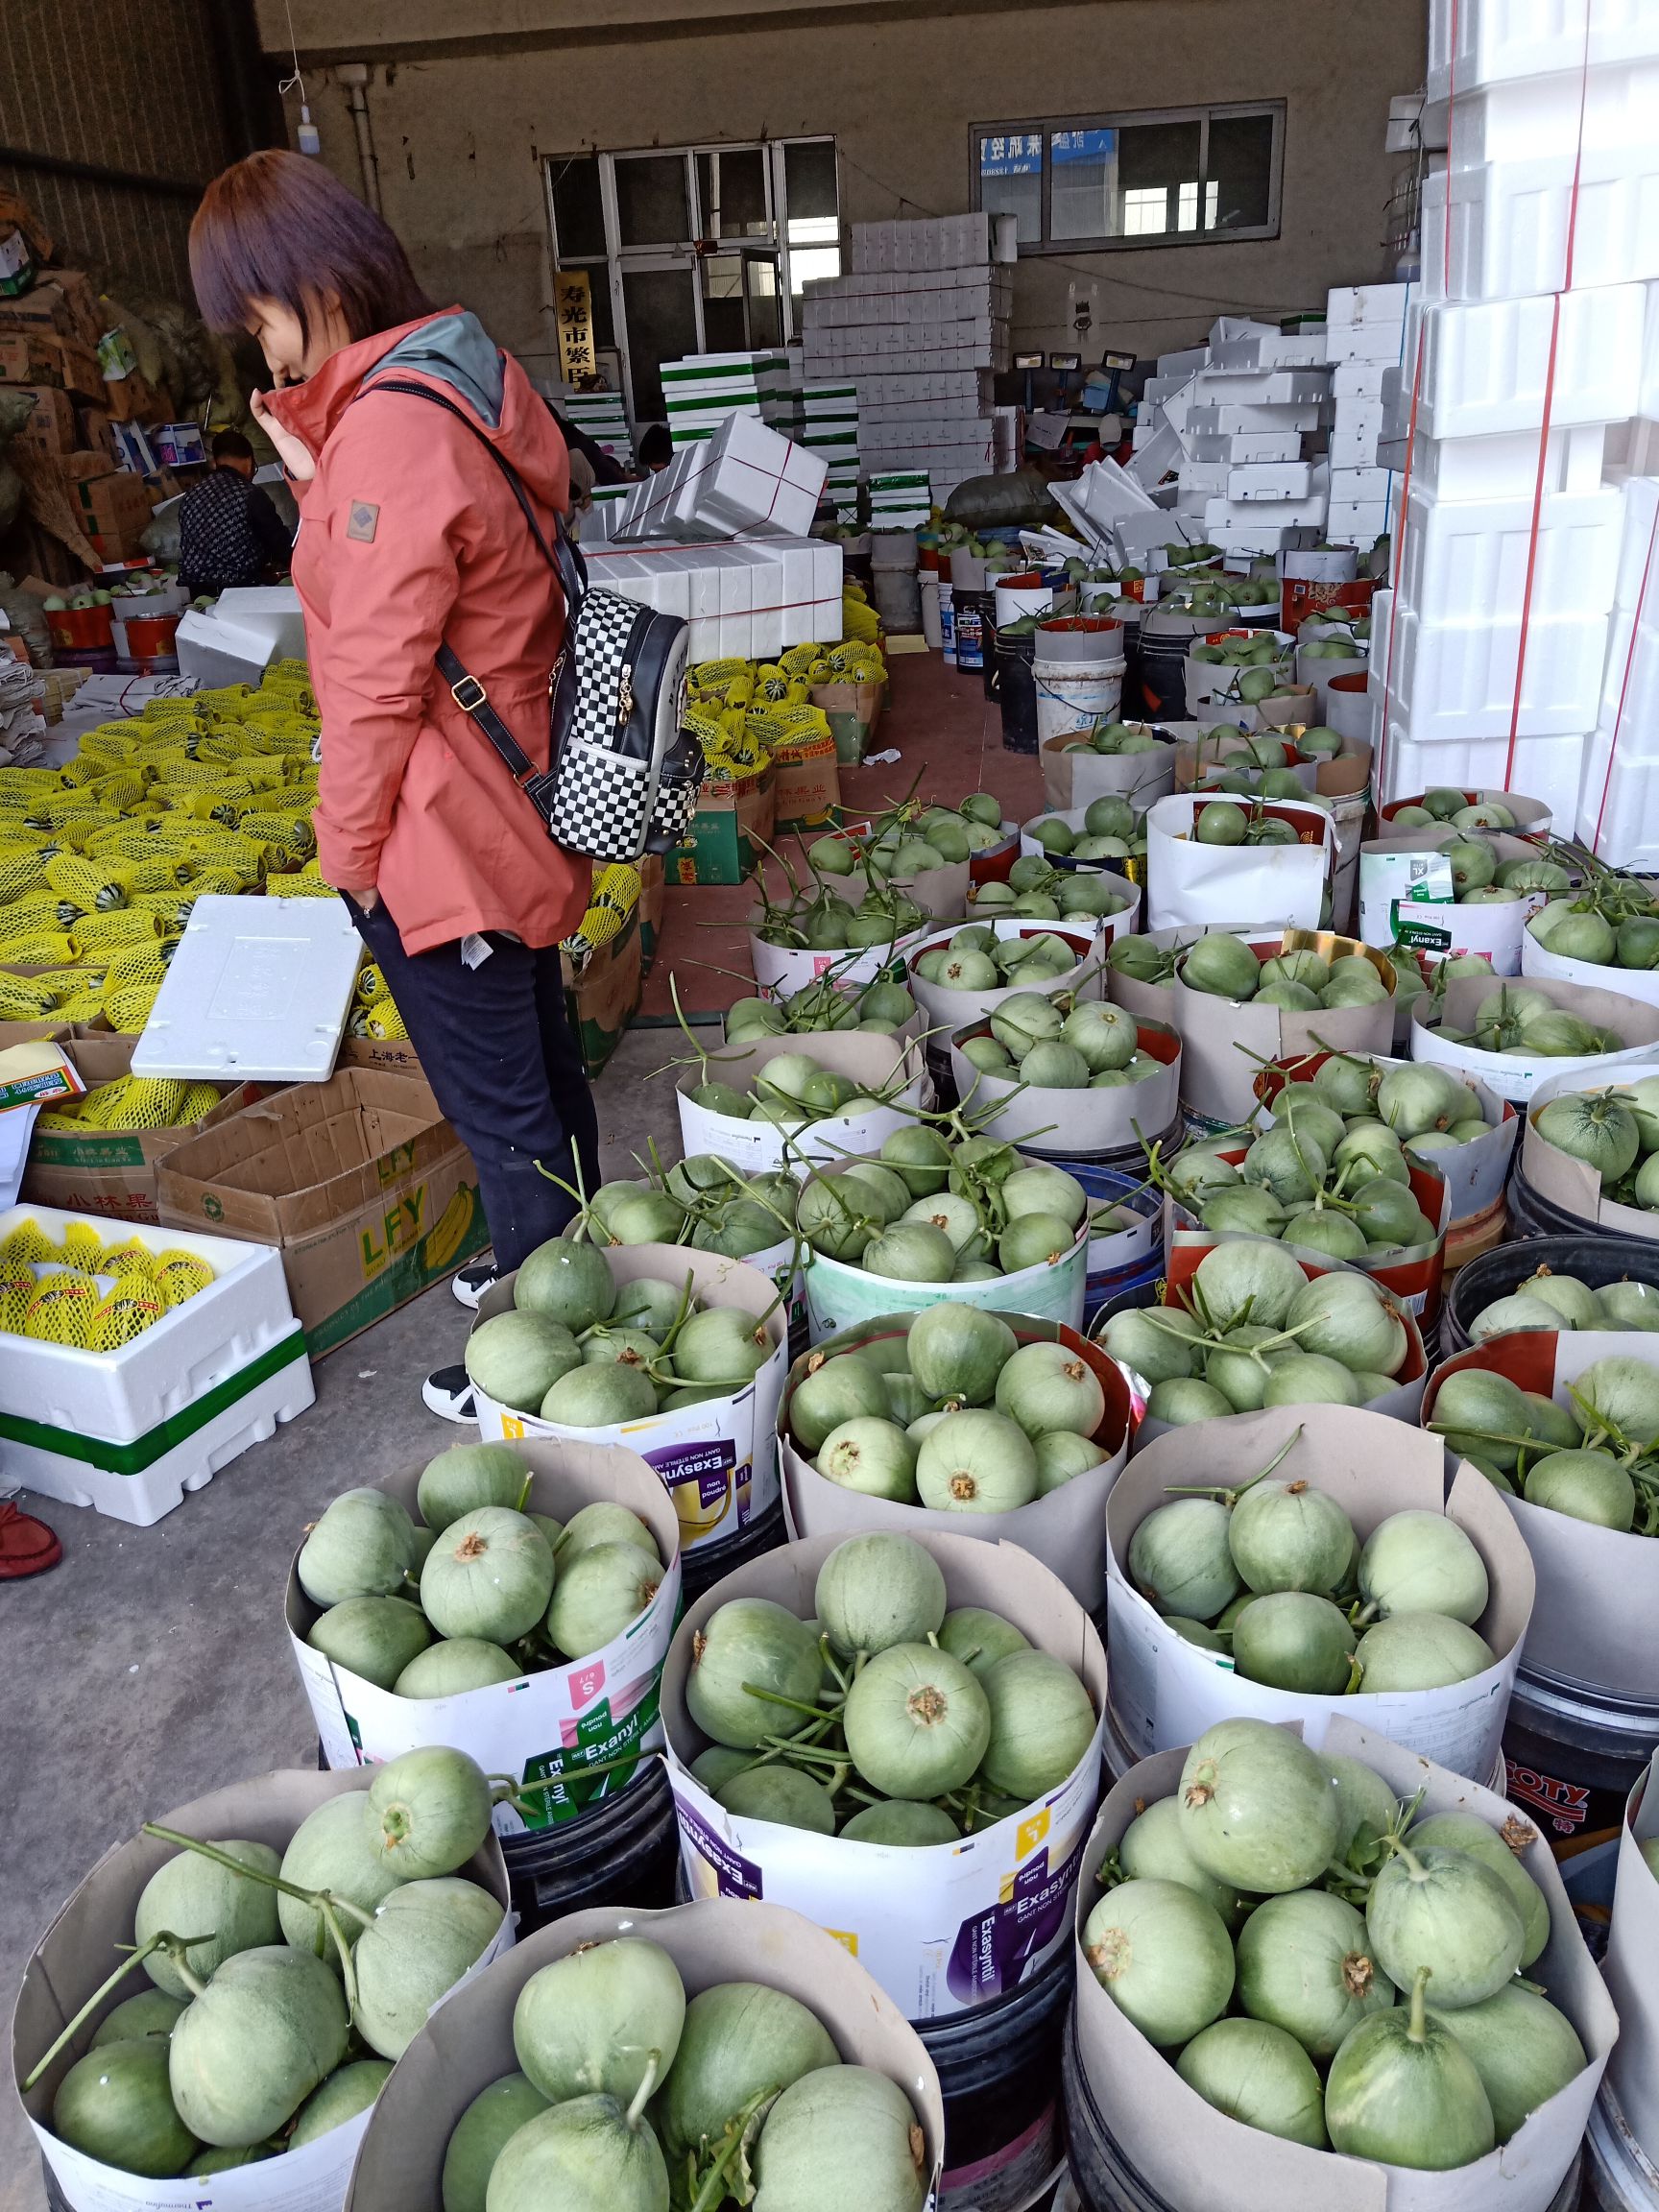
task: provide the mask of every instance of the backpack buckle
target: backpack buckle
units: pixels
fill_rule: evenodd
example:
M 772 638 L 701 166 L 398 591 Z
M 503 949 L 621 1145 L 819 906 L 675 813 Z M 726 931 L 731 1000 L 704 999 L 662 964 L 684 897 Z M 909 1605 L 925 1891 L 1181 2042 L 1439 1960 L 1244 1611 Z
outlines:
M 482 705 L 487 703 L 488 694 L 480 682 L 469 674 L 465 674 L 459 682 L 450 686 L 451 695 L 458 707 L 468 713 L 472 713 Z

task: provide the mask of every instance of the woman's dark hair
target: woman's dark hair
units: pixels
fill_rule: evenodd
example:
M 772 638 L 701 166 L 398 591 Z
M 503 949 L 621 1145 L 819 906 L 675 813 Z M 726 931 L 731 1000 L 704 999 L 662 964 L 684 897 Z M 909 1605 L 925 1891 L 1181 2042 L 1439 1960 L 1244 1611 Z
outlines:
M 211 441 L 210 455 L 215 464 L 227 459 L 251 462 L 254 459 L 253 446 L 243 434 L 232 428 L 225 428 L 216 433 Z
M 277 301 L 297 315 L 303 339 L 310 341 L 309 311 L 330 295 L 337 299 L 352 342 L 434 312 L 391 228 L 316 160 L 283 150 L 256 152 L 227 169 L 208 185 L 190 227 L 190 272 L 203 318 L 211 327 L 227 331 L 246 329 L 252 301 L 262 298 Z

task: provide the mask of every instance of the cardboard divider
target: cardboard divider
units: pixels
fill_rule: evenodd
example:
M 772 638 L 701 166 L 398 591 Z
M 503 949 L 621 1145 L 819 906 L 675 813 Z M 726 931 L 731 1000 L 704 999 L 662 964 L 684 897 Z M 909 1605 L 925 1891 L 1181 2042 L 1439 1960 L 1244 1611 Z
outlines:
M 1534 1598 L 1532 1563 L 1499 1493 L 1475 1468 L 1463 1467 L 1447 1494 L 1442 1449 L 1375 1411 L 1322 1405 L 1280 1407 L 1170 1431 L 1136 1454 L 1108 1499 L 1108 1637 L 1112 1652 L 1111 1703 L 1115 1725 L 1138 1757 L 1191 1742 L 1208 1727 L 1232 1717 L 1298 1721 L 1316 1748 L 1338 1715 L 1468 1776 L 1492 1776 Z M 1344 1507 L 1363 1543 L 1386 1517 L 1403 1510 L 1443 1512 L 1467 1534 L 1487 1569 L 1489 1602 L 1475 1625 L 1495 1652 L 1495 1664 L 1467 1681 L 1444 1689 L 1324 1696 L 1285 1692 L 1239 1676 L 1230 1656 L 1210 1651 L 1178 1636 L 1134 1585 L 1128 1574 L 1129 1546 L 1140 1524 L 1182 1486 L 1242 1483 L 1263 1467 L 1297 1431 L 1301 1434 L 1276 1471 L 1279 1479 L 1306 1482 Z
M 1538 977 L 1560 980 L 1591 988 L 1614 990 L 1624 997 L 1659 1007 L 1659 970 L 1633 970 L 1611 964 L 1599 964 L 1569 958 L 1551 952 L 1527 929 L 1523 930 L 1520 948 L 1520 974 L 1528 981 Z
M 1659 1999 L 1650 1964 L 1659 1954 L 1659 1876 L 1645 1859 L 1643 1847 L 1659 1835 L 1659 1785 L 1651 1763 L 1629 1792 L 1619 1839 L 1614 1901 L 1601 1974 L 1620 2021 L 1620 2038 L 1607 2066 L 1607 2080 L 1625 2123 L 1649 2160 L 1659 2159 Z
M 1089 750 L 1071 750 L 1078 742 L 1076 736 L 1056 736 L 1042 742 L 1040 753 L 1046 805 L 1051 808 L 1084 807 L 1097 797 L 1125 796 L 1142 807 L 1174 789 L 1175 758 L 1171 726 L 1138 723 L 1126 718 L 1130 727 L 1147 730 L 1161 741 L 1156 752 L 1104 755 Z
M 707 1079 L 699 1067 L 683 1070 L 675 1088 L 684 1153 L 715 1153 L 750 1174 L 776 1169 L 800 1160 L 824 1161 L 877 1151 L 884 1139 L 914 1118 L 904 1108 L 924 1108 L 925 1072 L 919 1050 L 902 1040 L 864 1033 L 837 1031 L 761 1039 L 746 1046 L 724 1048 L 707 1076 L 747 1093 L 772 1058 L 803 1051 L 818 1065 L 853 1080 L 866 1093 L 885 1092 L 902 1075 L 894 1102 L 855 1115 L 837 1114 L 786 1129 L 769 1121 L 740 1119 L 698 1105 L 689 1094 Z
M 1598 1085 L 1604 1070 L 1606 1084 L 1618 1084 L 1625 1066 L 1654 1060 L 1659 1044 L 1659 1008 L 1608 991 L 1540 977 L 1526 983 L 1559 1008 L 1598 1026 L 1609 1028 L 1627 1039 L 1623 1051 L 1579 1057 L 1487 1052 L 1444 1037 L 1429 1017 L 1434 1006 L 1427 993 L 1413 1001 L 1410 1010 L 1410 1058 L 1435 1062 L 1484 1082 L 1491 1092 L 1524 1107 L 1539 1088 L 1551 1080 L 1581 1076 Z M 1442 1020 L 1457 1030 L 1470 1027 L 1481 1001 L 1503 987 L 1501 977 L 1466 976 L 1448 982 L 1438 1008 Z
M 1443 1286 L 1445 1237 L 1451 1221 L 1451 1193 L 1438 1168 L 1413 1159 L 1408 1164 L 1408 1185 L 1423 1215 L 1436 1226 L 1432 1242 L 1406 1248 L 1393 1258 L 1373 1260 L 1362 1254 L 1341 1263 L 1347 1269 L 1367 1276 L 1426 1328 L 1432 1328 L 1438 1316 Z M 1217 1244 L 1250 1239 L 1244 1232 L 1205 1230 L 1194 1212 L 1171 1194 L 1166 1194 L 1166 1233 L 1168 1249 L 1196 1250 L 1200 1257 Z M 1318 1259 L 1309 1247 L 1297 1246 L 1286 1223 L 1286 1234 L 1278 1240 L 1298 1258 Z M 1239 1166 L 1247 1148 L 1241 1144 L 1220 1154 L 1231 1166 Z
M 283 1603 L 290 1647 L 330 1767 L 380 1764 L 422 1743 L 464 1749 L 488 1772 L 537 1782 L 563 1771 L 575 1786 L 539 1794 L 540 1815 L 527 1821 L 507 1804 L 496 1807 L 494 1820 L 500 1834 L 553 1826 L 587 1810 L 592 1798 L 616 1793 L 632 1776 L 607 1775 L 582 1789 L 582 1767 L 661 1748 L 658 1681 L 678 1610 L 681 1584 L 679 1521 L 658 1474 L 633 1452 L 564 1438 L 514 1442 L 531 1481 L 524 1510 L 566 1521 L 583 1506 L 601 1500 L 621 1504 L 649 1525 L 663 1564 L 662 1581 L 649 1606 L 602 1648 L 538 1672 L 445 1697 L 401 1697 L 331 1662 L 305 1638 L 324 1610 L 306 1596 L 291 1564 Z M 420 1526 L 417 1497 L 421 1467 L 409 1466 L 373 1485 L 397 1500 Z
M 982 1132 L 1013 1143 L 1034 1158 L 1063 1159 L 1128 1148 L 1160 1136 L 1178 1115 L 1182 1047 L 1179 1036 L 1165 1022 L 1137 1021 L 1137 1046 L 1158 1064 L 1158 1072 L 1133 1085 L 1061 1090 L 1025 1085 L 982 1072 L 964 1055 L 966 1042 L 992 1034 L 989 1018 L 951 1034 L 950 1052 L 952 1073 L 963 1107 L 989 1116 L 978 1124 Z
M 1622 1064 L 1618 1073 L 1602 1083 L 1578 1072 L 1540 1082 L 1527 1107 L 1521 1160 L 1526 1180 L 1541 1197 L 1612 1235 L 1659 1241 L 1659 1214 L 1603 1198 L 1601 1174 L 1592 1166 L 1563 1151 L 1539 1134 L 1535 1116 L 1555 1097 L 1605 1090 L 1659 1074 L 1659 1056 Z
M 1575 2159 L 1620 2023 L 1587 1951 L 1549 1846 L 1534 1829 L 1518 1856 L 1550 1905 L 1551 1938 L 1533 1972 L 1572 2021 L 1589 2056 L 1586 2068 L 1528 2118 L 1511 2141 L 1476 2162 L 1445 2172 L 1408 2170 L 1309 2149 L 1233 2120 L 1189 2088 L 1166 2057 L 1144 2038 L 1098 1984 L 1081 1950 L 1083 1927 L 1100 1892 L 1095 1876 L 1143 1806 L 1175 1792 L 1187 1753 L 1175 1747 L 1135 1766 L 1109 1792 L 1085 1852 L 1076 1911 L 1077 1978 L 1075 2027 L 1084 2074 L 1120 2153 L 1143 2185 L 1173 2206 L 1214 2202 L 1221 2176 L 1228 2212 L 1547 2212 Z M 1326 1731 L 1325 1747 L 1371 1766 L 1401 1799 L 1424 1791 L 1423 1812 L 1468 1811 L 1502 1832 L 1512 1809 L 1497 1794 L 1338 1716 Z
M 1356 939 L 1320 929 L 1293 927 L 1274 930 L 1256 928 L 1238 931 L 1262 964 L 1285 951 L 1313 950 L 1328 961 L 1354 956 L 1368 958 L 1389 994 L 1385 999 L 1360 1006 L 1303 1011 L 1229 998 L 1189 988 L 1178 972 L 1171 988 L 1174 1007 L 1168 1018 L 1183 1039 L 1183 1098 L 1192 1110 L 1207 1118 L 1230 1123 L 1245 1120 L 1256 1103 L 1255 1083 L 1263 1064 L 1305 1055 L 1325 1048 L 1353 1053 L 1383 1052 L 1393 1040 L 1395 972 L 1386 958 Z
M 151 1985 L 141 1971 L 128 1978 L 36 2088 L 25 2094 L 20 2084 L 52 2042 L 119 1962 L 115 1946 L 132 1940 L 136 1901 L 148 1880 L 178 1852 L 176 1846 L 137 1834 L 108 1851 L 71 1895 L 30 1957 L 12 2016 L 12 2075 L 35 2138 L 65 2202 L 87 2212 L 186 2212 L 210 2202 L 214 2212 L 308 2212 L 341 2204 L 371 2116 L 367 2111 L 299 2150 L 215 2176 L 209 2188 L 187 2180 L 146 2179 L 85 2156 L 51 2133 L 52 2100 L 70 2066 L 87 2051 L 97 2026 L 118 2003 Z M 345 1772 L 280 1770 L 237 1783 L 155 1817 L 156 1823 L 205 1840 L 229 1837 L 267 1844 L 281 1854 L 303 1819 L 336 1795 L 369 1791 L 374 1776 L 365 1768 Z M 483 1977 L 490 1963 L 512 1949 L 515 1922 L 499 1842 L 493 1834 L 460 1872 L 489 1891 L 503 1909 L 503 1921 L 483 1957 L 441 2003 L 433 2017 Z
M 1652 1706 L 1659 1674 L 1659 1544 L 1651 1538 L 1599 1527 L 1515 1496 L 1503 1501 L 1519 1527 L 1533 1562 L 1538 1593 L 1526 1654 L 1528 1671 L 1645 1707 Z M 1598 1359 L 1615 1357 L 1659 1370 L 1659 1343 L 1644 1333 L 1525 1331 L 1503 1335 L 1455 1355 L 1437 1367 L 1421 1404 L 1421 1424 L 1431 1431 L 1448 1376 L 1471 1368 L 1503 1374 L 1519 1386 L 1571 1409 L 1568 1389 Z
M 1502 1198 L 1523 1124 L 1513 1105 L 1476 1077 L 1459 1077 L 1470 1091 L 1486 1124 L 1486 1134 L 1453 1148 L 1437 1150 L 1431 1155 L 1434 1170 L 1446 1184 L 1452 1205 L 1446 1233 L 1489 1209 Z M 1271 1126 L 1275 1118 L 1272 1109 L 1286 1081 L 1309 1084 L 1330 1054 L 1318 1052 L 1267 1068 L 1257 1077 L 1256 1092 L 1267 1108 L 1263 1125 Z M 1408 1061 L 1376 1054 L 1369 1055 L 1384 1072 L 1413 1064 Z
M 768 1905 L 706 1900 L 659 1911 L 611 1908 L 572 1914 L 541 1929 L 433 2015 L 376 2101 L 346 2201 L 347 2212 L 408 2212 L 438 2204 L 445 2152 L 457 2122 L 482 2089 L 517 2067 L 511 2028 L 517 1995 L 538 1970 L 576 1951 L 619 1937 L 641 1937 L 668 1952 L 689 1996 L 737 1979 L 760 1983 L 792 1996 L 817 2015 L 845 2061 L 883 2073 L 909 2096 L 923 2132 L 928 2187 L 936 2186 L 944 2156 L 944 2109 L 935 2067 L 915 2031 L 846 1947 L 795 1913 Z
M 688 1771 L 706 1743 L 690 1719 L 685 1694 L 697 1640 L 719 1606 L 737 1598 L 770 1599 L 804 1619 L 812 1617 L 817 1572 L 845 1537 L 839 1532 L 805 1538 L 738 1568 L 686 1609 L 663 1672 L 663 1713 L 685 1877 L 693 1892 L 786 1904 L 835 1934 L 911 2020 L 929 2021 L 964 2012 L 1018 1986 L 1066 1942 L 1078 1861 L 1098 1800 L 1106 1678 L 1104 1654 L 1090 1618 L 1051 1572 L 1016 1546 L 924 1528 L 910 1531 L 942 1569 L 950 1606 L 983 1605 L 1012 1622 L 1035 1647 L 1070 1666 L 1087 1688 L 1101 1725 L 1070 1775 L 1040 1800 L 954 1842 L 904 1849 L 829 1838 L 727 1813 Z
M 1009 1513 L 961 1514 L 879 1499 L 848 1490 L 821 1474 L 789 1433 L 789 1408 L 794 1390 L 826 1358 L 905 1334 L 909 1315 L 886 1315 L 825 1340 L 791 1367 L 778 1424 L 786 1519 L 793 1538 L 854 1533 L 872 1528 L 910 1535 L 925 1530 L 1018 1545 L 1056 1575 L 1086 1611 L 1094 1614 L 1105 1598 L 1105 1502 L 1127 1459 L 1131 1413 L 1130 1392 L 1121 1368 L 1097 1346 L 1073 1330 L 1011 1310 L 1000 1313 L 1022 1345 L 1041 1341 L 1060 1342 L 1093 1370 L 1106 1396 L 1107 1410 L 1094 1439 L 1109 1456 L 1056 1489 Z
M 1368 944 L 1386 948 L 1402 938 L 1428 963 L 1471 952 L 1488 957 L 1499 976 L 1522 973 L 1526 921 L 1549 902 L 1542 890 L 1507 902 L 1464 904 L 1455 902 L 1450 863 L 1439 850 L 1456 831 L 1417 828 L 1368 841 L 1360 845 L 1358 931 Z M 1493 847 L 1501 866 L 1515 859 L 1548 857 L 1542 847 L 1517 835 L 1479 832 L 1479 838 Z
M 677 1515 L 683 1551 L 736 1534 L 771 1506 L 779 1493 L 774 1427 L 787 1365 L 787 1319 L 777 1284 L 757 1266 L 683 1246 L 644 1244 L 600 1248 L 617 1286 L 647 1275 L 682 1285 L 689 1278 L 699 1306 L 733 1308 L 763 1319 L 771 1349 L 752 1382 L 730 1395 L 609 1426 L 578 1431 L 500 1405 L 477 1389 L 480 1436 L 484 1441 L 558 1438 L 591 1447 L 618 1447 L 639 1455 L 665 1486 Z M 481 1302 L 475 1326 L 514 1307 L 516 1273 L 498 1280 Z
M 1198 813 L 1210 804 L 1253 806 L 1255 803 L 1223 793 L 1205 795 L 1179 794 L 1158 801 L 1147 814 L 1148 922 L 1156 927 L 1210 922 L 1243 910 L 1255 912 L 1255 927 L 1276 925 L 1315 929 L 1321 926 L 1323 894 L 1335 867 L 1336 837 L 1331 815 L 1316 808 L 1277 801 L 1260 806 L 1264 818 L 1287 823 L 1297 831 L 1296 845 L 1227 846 L 1200 844 L 1192 833 Z

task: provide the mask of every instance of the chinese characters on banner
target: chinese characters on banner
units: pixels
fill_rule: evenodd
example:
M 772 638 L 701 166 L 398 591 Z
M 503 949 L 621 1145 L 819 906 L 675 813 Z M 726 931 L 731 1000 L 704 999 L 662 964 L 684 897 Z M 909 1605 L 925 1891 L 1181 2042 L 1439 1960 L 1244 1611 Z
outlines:
M 564 381 L 572 385 L 597 373 L 589 274 L 586 268 L 563 270 L 556 275 L 556 306 L 561 371 Z

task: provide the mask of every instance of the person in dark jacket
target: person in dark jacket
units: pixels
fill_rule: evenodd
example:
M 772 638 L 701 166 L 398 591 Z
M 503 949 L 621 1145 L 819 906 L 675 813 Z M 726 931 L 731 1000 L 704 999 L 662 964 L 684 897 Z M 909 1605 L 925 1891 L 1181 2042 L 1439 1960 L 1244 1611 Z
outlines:
M 291 539 L 269 496 L 253 483 L 254 456 L 251 444 L 241 433 L 228 428 L 216 434 L 211 444 L 212 471 L 185 494 L 180 509 L 180 581 L 193 597 L 257 584 L 289 569 Z

